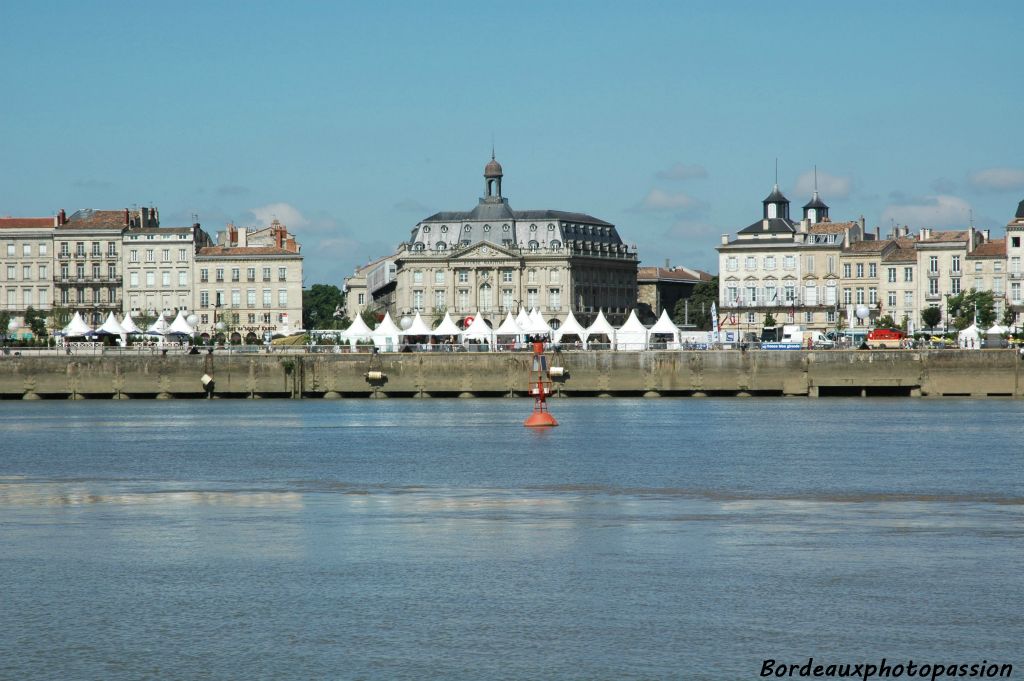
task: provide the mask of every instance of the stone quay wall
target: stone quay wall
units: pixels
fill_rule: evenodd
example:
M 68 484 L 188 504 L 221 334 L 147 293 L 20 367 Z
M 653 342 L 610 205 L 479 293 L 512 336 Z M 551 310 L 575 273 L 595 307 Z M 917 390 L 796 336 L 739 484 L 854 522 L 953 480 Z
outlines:
M 212 354 L 188 355 L 0 356 L 0 399 L 277 398 L 335 398 L 526 396 L 530 353 L 243 354 L 218 351 Z M 1022 397 L 1021 358 L 1015 350 L 813 351 L 725 351 L 567 352 L 547 354 L 550 365 L 562 367 L 564 375 L 553 382 L 556 396 L 656 396 L 775 395 L 822 397 L 835 395 Z

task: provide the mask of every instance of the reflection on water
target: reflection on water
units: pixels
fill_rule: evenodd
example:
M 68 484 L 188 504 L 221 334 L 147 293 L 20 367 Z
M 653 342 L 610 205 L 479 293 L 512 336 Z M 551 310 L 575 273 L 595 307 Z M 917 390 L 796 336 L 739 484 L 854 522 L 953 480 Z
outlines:
M 0 650 L 17 650 L 0 661 L 0 678 L 455 678 L 756 678 L 763 657 L 800 660 L 812 655 L 853 662 L 890 655 L 1015 661 L 1024 629 L 1019 563 L 1024 539 L 1024 462 L 1014 429 L 1024 407 L 1016 402 L 837 400 L 558 400 L 559 427 L 538 437 L 520 426 L 525 400 L 93 404 L 14 404 L 0 414 L 8 446 L 0 456 L 0 572 L 5 584 Z

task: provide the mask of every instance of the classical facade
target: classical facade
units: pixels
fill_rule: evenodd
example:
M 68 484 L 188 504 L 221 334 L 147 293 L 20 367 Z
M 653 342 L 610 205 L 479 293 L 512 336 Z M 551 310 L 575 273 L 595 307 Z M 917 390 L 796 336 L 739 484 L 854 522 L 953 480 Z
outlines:
M 6 310 L 12 316 L 23 317 L 29 307 L 48 312 L 53 304 L 54 271 L 53 236 L 58 218 L 51 217 L 35 218 L 0 218 L 0 251 L 3 255 L 3 265 L 0 269 L 3 290 L 0 296 L 0 309 Z M 0 333 L 8 332 L 5 327 Z
M 283 225 L 275 221 L 267 230 L 240 230 L 230 223 L 226 231 L 218 234 L 217 244 L 199 248 L 195 256 L 195 280 L 193 306 L 198 318 L 197 333 L 211 337 L 222 331 L 231 339 L 252 342 L 260 340 L 267 334 L 288 334 L 302 327 L 302 281 L 303 277 L 301 248 Z
M 123 235 L 125 309 L 135 317 L 163 315 L 172 319 L 177 310 L 191 310 L 194 305 L 193 294 L 195 256 L 197 248 L 209 245 L 209 238 L 197 223 L 190 227 L 135 227 L 127 229 Z
M 499 322 L 506 312 L 537 308 L 553 326 L 564 320 L 570 309 L 585 317 L 603 309 L 610 319 L 622 322 L 637 300 L 637 252 L 622 241 L 614 225 L 586 214 L 551 210 L 516 211 L 502 194 L 503 169 L 493 156 L 484 169 L 485 194 L 471 211 L 437 213 L 419 222 L 394 255 L 371 264 L 346 280 L 350 317 L 368 307 L 402 317 L 418 312 L 436 319 L 450 311 L 455 319 L 479 312 L 490 322 Z M 356 302 L 362 293 L 364 303 Z

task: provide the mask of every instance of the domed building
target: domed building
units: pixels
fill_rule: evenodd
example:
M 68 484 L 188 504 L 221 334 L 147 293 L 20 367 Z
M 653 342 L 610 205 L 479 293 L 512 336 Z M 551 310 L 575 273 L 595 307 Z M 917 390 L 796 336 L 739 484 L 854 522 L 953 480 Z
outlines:
M 394 255 L 375 261 L 346 279 L 349 317 L 367 308 L 383 313 L 384 309 L 399 317 L 419 312 L 425 317 L 441 318 L 448 311 L 456 320 L 480 312 L 491 324 L 499 324 L 507 311 L 538 308 L 546 320 L 556 327 L 570 311 L 585 318 L 602 308 L 612 321 L 622 321 L 637 301 L 637 252 L 622 241 L 614 225 L 587 214 L 554 210 L 513 210 L 502 193 L 503 168 L 493 155 L 484 168 L 485 194 L 471 211 L 438 212 L 418 222 Z

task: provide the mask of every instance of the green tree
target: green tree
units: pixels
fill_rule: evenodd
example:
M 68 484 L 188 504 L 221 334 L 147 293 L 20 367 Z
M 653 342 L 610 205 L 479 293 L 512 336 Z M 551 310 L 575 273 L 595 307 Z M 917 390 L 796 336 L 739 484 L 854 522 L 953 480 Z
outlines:
M 926 328 L 933 329 L 938 325 L 941 320 L 942 315 L 940 309 L 936 307 L 928 307 L 921 311 L 921 317 L 923 324 Z
M 1016 322 L 1016 314 L 1011 306 L 1007 305 L 1004 311 L 1004 314 L 1000 324 L 1007 327 L 1012 330 Z
M 9 337 L 9 325 L 11 318 L 11 316 L 9 312 L 3 309 L 0 313 L 0 334 L 5 338 Z
M 24 321 L 25 325 L 31 329 L 32 333 L 35 338 L 44 338 L 47 336 L 46 323 L 46 317 L 38 312 L 30 305 L 26 310 Z
M 947 298 L 947 309 L 949 317 L 953 319 L 953 324 L 958 330 L 966 328 L 976 321 L 980 328 L 987 329 L 995 322 L 996 316 L 994 294 L 990 291 L 979 291 L 973 288 Z
M 767 312 L 764 321 L 764 327 L 775 327 L 778 323 L 771 312 Z
M 895 329 L 899 328 L 891 315 L 884 315 L 877 320 L 876 325 L 877 328 L 886 329 Z
M 307 329 L 332 329 L 339 328 L 342 315 L 340 311 L 344 305 L 344 297 L 340 289 L 336 285 L 322 284 L 314 284 L 308 289 L 303 290 L 303 326 Z
M 685 320 L 687 307 L 688 311 L 689 323 L 702 330 L 708 330 L 712 329 L 711 310 L 711 304 L 718 301 L 719 289 L 719 280 L 716 275 L 709 281 L 696 285 L 689 297 L 678 301 L 671 315 L 675 324 L 683 324 Z
M 360 314 L 364 322 L 372 329 L 375 327 L 378 322 L 377 315 L 372 309 L 366 308 Z

